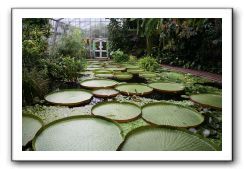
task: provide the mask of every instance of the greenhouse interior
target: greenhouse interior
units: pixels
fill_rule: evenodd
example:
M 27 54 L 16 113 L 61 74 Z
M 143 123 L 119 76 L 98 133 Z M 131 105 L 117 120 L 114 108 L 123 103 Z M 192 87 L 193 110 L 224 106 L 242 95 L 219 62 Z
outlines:
M 222 151 L 222 20 L 218 18 L 24 18 L 22 22 L 22 151 Z

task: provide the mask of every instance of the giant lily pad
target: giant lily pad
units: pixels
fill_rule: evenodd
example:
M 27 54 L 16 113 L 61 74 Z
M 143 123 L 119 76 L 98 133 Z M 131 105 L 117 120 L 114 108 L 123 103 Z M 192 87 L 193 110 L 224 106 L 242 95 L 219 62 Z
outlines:
M 113 87 L 118 84 L 117 83 L 117 82 L 113 80 L 103 79 L 88 79 L 90 80 L 85 80 L 80 83 L 81 85 L 82 86 L 88 88 L 94 89 L 103 88 L 108 88 Z
M 209 107 L 217 109 L 222 109 L 222 99 L 221 95 L 211 94 L 196 94 L 198 95 L 194 95 L 190 96 L 190 99 L 194 102 L 206 107 Z
M 112 89 L 99 89 L 95 90 L 92 92 L 95 97 L 108 98 L 114 97 L 118 95 L 120 93 L 116 90 Z
M 91 112 L 95 115 L 106 117 L 119 122 L 126 122 L 131 121 L 136 119 L 140 116 L 141 112 L 141 111 L 140 107 L 132 103 L 126 102 L 101 102 L 103 103 L 99 103 L 94 106 L 93 107 Z
M 146 79 L 149 78 L 153 78 L 157 77 L 157 74 L 156 73 L 148 72 L 141 72 L 143 73 L 139 73 L 139 77 L 146 78 Z
M 183 91 L 185 87 L 181 84 L 177 83 L 169 83 L 157 82 L 155 83 L 150 83 L 149 86 L 158 91 L 162 93 L 175 93 Z
M 98 67 L 88 67 L 84 70 L 88 71 L 92 71 L 102 69 Z
M 43 124 L 42 120 L 38 117 L 34 115 L 30 114 L 23 114 L 22 117 L 22 146 L 24 146 L 33 139 L 38 130 L 43 126 Z
M 180 130 L 167 128 L 159 127 L 144 126 L 131 131 L 131 132 L 127 134 L 125 140 L 120 146 L 118 150 L 125 151 L 216 151 L 217 149 L 207 141 L 204 139 L 186 132 Z
M 97 77 L 102 78 L 112 78 L 115 76 L 111 73 L 98 73 L 94 75 Z
M 128 95 L 137 95 L 141 96 L 149 94 L 154 90 L 152 88 L 147 86 L 143 84 L 133 83 L 129 83 L 131 84 L 124 84 L 118 85 L 114 88 L 119 91 L 123 94 Z
M 204 117 L 199 113 L 196 111 L 192 109 L 188 108 L 178 105 L 166 103 L 156 102 L 158 103 L 151 103 L 147 104 L 142 107 L 142 118 L 148 122 L 152 124 L 167 126 L 182 127 L 192 127 L 196 126 L 200 124 L 204 121 Z
M 124 67 L 128 69 L 139 69 L 139 66 L 135 65 L 127 64 L 123 64 Z
M 167 72 L 162 75 L 168 79 L 176 81 L 180 80 L 184 80 L 185 76 L 183 74 L 175 72 Z
M 52 104 L 68 106 L 74 106 L 89 102 L 90 101 L 92 97 L 92 93 L 86 90 L 78 89 L 65 89 L 67 90 L 62 90 L 55 92 L 53 92 L 49 94 L 44 97 L 46 101 Z
M 127 71 L 128 73 L 137 74 L 144 72 L 144 70 L 143 69 L 139 69 L 135 68 L 137 69 L 127 69 Z
M 106 69 L 106 70 L 113 71 L 125 71 L 127 69 L 124 67 L 109 67 L 107 68 Z
M 111 120 L 100 117 L 97 117 L 84 115 L 82 116 L 73 116 L 58 120 L 50 123 L 46 126 L 40 129 L 33 140 L 32 145 L 34 150 L 41 151 L 112 151 L 116 150 L 119 145 L 123 139 L 119 125 Z
M 105 69 L 97 69 L 99 70 L 94 70 L 94 73 L 97 74 L 102 74 L 111 73 L 113 72 Z
M 119 80 L 128 80 L 132 79 L 133 75 L 129 73 L 125 72 L 123 73 L 116 73 L 114 74 L 114 78 L 118 79 Z

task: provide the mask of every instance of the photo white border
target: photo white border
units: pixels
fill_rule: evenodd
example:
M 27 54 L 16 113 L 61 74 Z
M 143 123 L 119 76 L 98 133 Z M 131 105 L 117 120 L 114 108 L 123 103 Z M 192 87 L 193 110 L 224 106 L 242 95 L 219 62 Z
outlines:
M 144 8 L 129 8 L 125 9 L 121 8 L 100 8 L 94 9 L 90 8 L 78 9 L 49 9 L 31 8 L 27 9 L 16 8 L 12 10 L 12 160 L 15 161 L 231 161 L 232 159 L 232 9 L 230 8 L 220 9 L 197 9 L 193 8 L 189 9 L 174 9 L 152 8 L 148 9 Z M 118 151 L 47 151 L 22 151 L 22 67 L 22 18 L 222 18 L 222 94 L 223 98 L 222 103 L 222 151 Z

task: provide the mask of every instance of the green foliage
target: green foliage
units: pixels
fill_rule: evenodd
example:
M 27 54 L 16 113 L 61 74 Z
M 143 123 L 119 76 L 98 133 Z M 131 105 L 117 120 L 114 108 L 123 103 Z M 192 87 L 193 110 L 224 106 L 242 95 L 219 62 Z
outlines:
M 137 57 L 132 55 L 129 55 L 129 59 L 128 63 L 132 64 L 136 64 L 137 62 Z
M 64 56 L 66 57 L 61 57 L 53 59 L 48 59 L 42 60 L 42 62 L 44 66 L 47 71 L 47 74 L 51 80 L 58 81 L 77 81 L 77 80 L 79 76 L 78 72 L 79 72 L 85 68 L 86 63 L 85 59 L 81 59 L 77 60 L 75 58 L 68 56 Z
M 129 60 L 129 56 L 122 51 L 118 49 L 119 50 L 113 51 L 110 53 L 112 56 L 112 58 L 115 62 L 120 63 L 127 62 Z
M 49 81 L 45 71 L 42 67 L 41 60 L 48 57 L 47 47 L 48 49 L 48 39 L 51 34 L 50 31 L 51 26 L 48 19 L 42 18 L 27 18 L 22 20 L 22 67 L 23 71 L 22 74 L 22 95 L 23 105 L 30 104 L 34 103 L 37 97 L 38 100 L 44 96 L 47 93 L 49 85 Z
M 128 38 L 129 32 L 127 24 L 126 19 L 120 19 L 112 18 L 111 17 L 110 22 L 107 28 L 108 28 L 109 36 L 108 35 L 109 46 L 109 50 L 111 51 L 115 51 L 119 49 L 123 50 L 124 51 L 129 52 L 130 47 L 130 43 L 129 45 L 128 42 L 129 36 Z
M 39 60 L 43 58 L 47 57 L 48 53 L 47 52 L 48 43 L 47 38 L 51 35 L 50 30 L 51 27 L 48 20 L 43 18 L 37 19 L 26 18 L 22 20 L 22 47 L 23 63 L 23 67 L 30 69 L 38 64 Z
M 85 41 L 83 40 L 84 38 L 84 34 L 80 29 L 71 27 L 67 33 L 63 34 L 56 44 L 52 47 L 52 55 L 54 55 L 56 57 L 67 56 L 67 55 L 75 58 L 78 59 L 84 58 L 86 55 Z
M 155 71 L 160 67 L 155 58 L 154 58 L 150 56 L 146 56 L 142 58 L 141 58 L 138 63 L 141 68 L 147 71 Z
M 221 73 L 222 69 L 222 20 L 218 18 L 141 18 L 128 18 L 126 19 L 111 19 L 111 23 L 108 25 L 110 45 L 110 49 L 113 50 L 121 49 L 127 53 L 131 53 L 139 57 L 146 55 L 151 55 L 156 57 L 161 63 L 199 70 L 204 70 L 210 72 Z
M 23 71 L 22 88 L 22 97 L 23 103 L 24 105 L 28 103 L 33 103 L 35 97 L 42 98 L 48 91 L 48 85 L 49 81 L 47 79 L 45 72 L 41 71 L 39 71 L 36 69 L 35 68 L 30 71 L 25 68 Z

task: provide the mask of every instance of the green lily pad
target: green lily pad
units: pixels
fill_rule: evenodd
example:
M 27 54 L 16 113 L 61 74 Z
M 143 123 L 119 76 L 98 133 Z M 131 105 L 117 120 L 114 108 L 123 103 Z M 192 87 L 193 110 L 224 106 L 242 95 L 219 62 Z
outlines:
M 121 84 L 116 86 L 115 89 L 119 91 L 123 94 L 128 95 L 134 95 L 143 96 L 151 93 L 153 90 L 152 88 L 147 86 L 143 84 L 134 83 L 130 83 L 128 84 Z
M 92 114 L 109 118 L 118 122 L 125 122 L 132 121 L 136 119 L 140 116 L 141 112 L 141 111 L 140 107 L 132 103 L 126 102 L 101 102 L 103 103 L 99 103 L 94 106 L 93 105 L 92 111 L 91 109 Z
M 118 95 L 120 93 L 116 90 L 112 89 L 99 89 L 95 90 L 92 92 L 95 97 L 108 98 L 114 97 Z
M 136 65 L 124 64 L 123 65 L 124 67 L 128 69 L 139 69 L 140 67 Z
M 114 78 L 118 79 L 119 80 L 128 80 L 132 79 L 133 75 L 130 73 L 125 72 L 123 73 L 118 73 L 114 74 Z
M 34 150 L 41 151 L 115 151 L 123 140 L 121 133 L 121 129 L 118 124 L 106 118 L 84 115 L 82 116 L 73 116 L 62 119 L 52 122 L 40 129 L 33 140 L 32 145 Z
M 110 88 L 115 86 L 116 84 L 117 86 L 117 82 L 113 80 L 105 79 L 88 79 L 90 80 L 85 80 L 80 83 L 80 85 L 84 87 L 93 89 L 104 88 Z
M 111 74 L 113 72 L 105 69 L 99 69 L 97 70 L 92 71 L 96 74 L 104 74 L 108 73 Z
M 141 72 L 143 73 L 139 73 L 139 77 L 146 78 L 153 78 L 157 77 L 157 74 L 156 73 L 148 72 Z
M 53 92 L 45 96 L 44 99 L 48 102 L 52 104 L 67 106 L 74 106 L 82 104 L 87 103 L 91 100 L 92 96 L 92 94 L 90 91 L 79 89 L 64 89 L 66 90 L 62 90 L 55 92 Z
M 198 95 L 194 95 L 190 96 L 190 99 L 194 102 L 199 104 L 205 107 L 208 107 L 218 109 L 222 109 L 222 97 L 221 95 L 211 94 L 196 94 Z
M 30 114 L 23 114 L 22 117 L 22 146 L 24 146 L 33 139 L 38 130 L 43 126 L 43 124 L 42 120 L 38 117 L 34 115 Z
M 127 69 L 124 67 L 109 67 L 107 68 L 106 69 L 106 70 L 113 71 L 125 71 Z
M 137 69 L 127 69 L 127 71 L 128 73 L 137 74 L 144 72 L 144 70 L 142 69 L 135 68 Z
M 147 104 L 142 107 L 142 118 L 148 122 L 152 124 L 167 126 L 180 127 L 185 128 L 198 126 L 200 124 L 204 121 L 204 117 L 201 114 L 194 110 L 183 106 L 173 104 L 158 102 L 156 103 L 151 103 Z
M 124 141 L 120 146 L 118 150 L 123 151 L 216 151 L 217 149 L 211 144 L 206 140 L 197 136 L 191 134 L 180 130 L 167 128 L 159 127 L 144 126 L 131 131 L 127 134 L 125 139 Z
M 102 69 L 98 67 L 88 67 L 84 70 L 88 71 L 92 71 Z
M 185 78 L 185 76 L 183 74 L 175 72 L 167 72 L 163 74 L 163 76 L 169 79 L 174 80 L 184 80 Z
M 161 92 L 162 93 L 175 93 L 183 91 L 185 87 L 181 84 L 177 83 L 169 83 L 158 82 L 154 83 L 151 83 L 148 85 L 157 91 Z
M 115 76 L 111 73 L 98 73 L 94 75 L 97 77 L 102 78 L 112 78 Z

